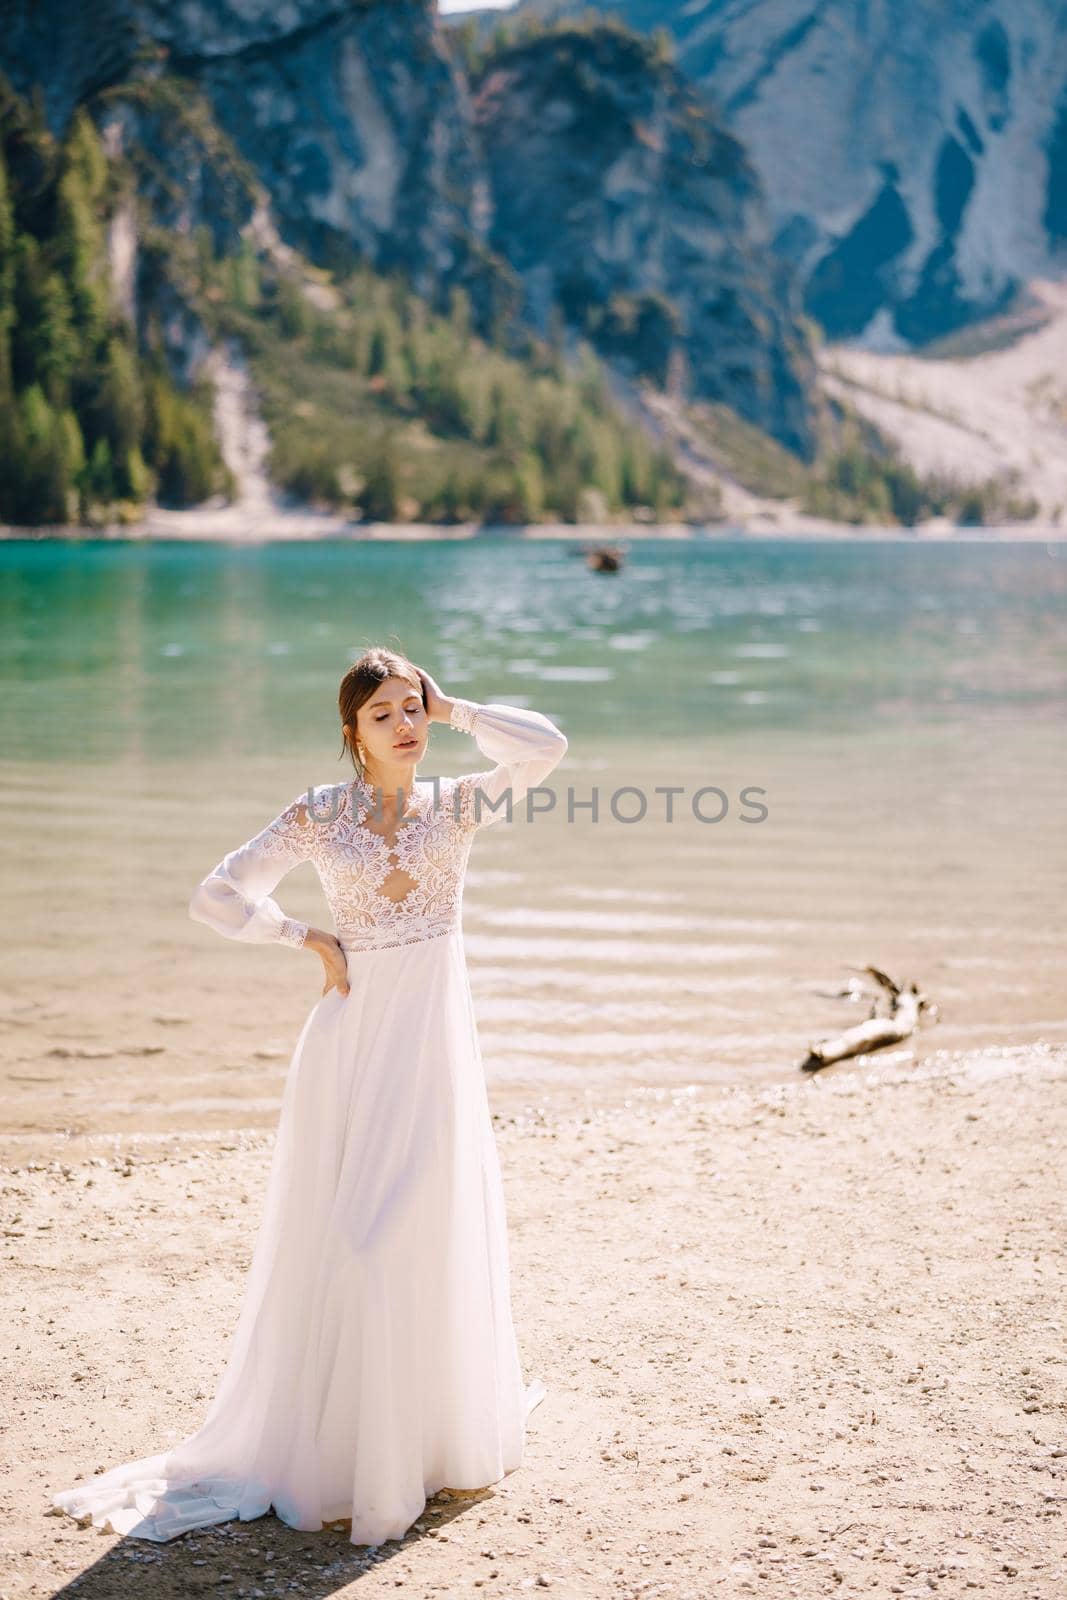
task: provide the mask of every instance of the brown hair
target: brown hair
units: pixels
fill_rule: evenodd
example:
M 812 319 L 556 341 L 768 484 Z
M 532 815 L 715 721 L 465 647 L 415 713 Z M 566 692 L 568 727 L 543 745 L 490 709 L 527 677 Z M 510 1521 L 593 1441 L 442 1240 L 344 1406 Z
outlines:
M 357 756 L 354 742 L 358 710 L 384 681 L 392 676 L 411 683 L 422 699 L 423 687 L 417 669 L 407 657 L 388 648 L 375 646 L 367 649 L 346 672 L 340 683 L 338 698 L 343 742 L 339 760 L 348 748 L 356 772 L 361 777 L 366 776 Z M 353 729 L 353 741 L 352 745 L 342 730 L 346 723 Z

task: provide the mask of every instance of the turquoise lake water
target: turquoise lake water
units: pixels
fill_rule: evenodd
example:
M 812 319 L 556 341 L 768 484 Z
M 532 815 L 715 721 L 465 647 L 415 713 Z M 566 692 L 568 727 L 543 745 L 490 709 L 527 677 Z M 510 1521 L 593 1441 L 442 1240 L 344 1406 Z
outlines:
M 635 541 L 620 575 L 593 575 L 565 542 L 305 543 L 253 547 L 97 542 L 1 543 L 3 730 L 7 757 L 71 763 L 250 753 L 327 751 L 333 742 L 336 682 L 349 658 L 368 642 L 391 641 L 473 696 L 533 698 L 563 719 L 584 748 L 642 737 L 667 742 L 788 731 L 872 733 L 915 719 L 927 724 L 1062 715 L 1067 706 L 1067 548 L 1057 545 Z
M 248 1039 L 268 1011 L 281 1051 L 316 984 L 307 970 L 294 1000 L 280 954 L 221 949 L 184 917 L 191 885 L 305 785 L 343 778 L 335 689 L 349 661 L 369 643 L 392 644 L 429 669 L 448 693 L 539 708 L 558 721 L 570 739 L 553 816 L 491 829 L 477 841 L 465 898 L 465 927 L 488 1074 L 504 1091 L 790 1077 L 808 1042 L 857 1020 L 857 1009 L 832 996 L 868 961 L 920 982 L 940 1004 L 941 1020 L 912 1042 L 916 1052 L 1066 1035 L 1064 952 L 1067 887 L 1067 545 L 632 539 L 620 574 L 592 574 L 568 541 L 462 541 L 306 542 L 253 546 L 98 541 L 0 543 L 0 721 L 4 749 L 7 876 L 23 935 L 11 967 L 32 989 L 66 973 L 93 1005 L 57 1004 L 54 1033 L 99 1038 L 109 1025 L 152 1034 L 153 1005 L 198 1011 L 237 971 L 249 985 Z M 487 765 L 466 736 L 435 727 L 420 777 Z M 180 1100 L 197 1052 L 169 1034 L 156 1066 Z M 277 892 L 288 910 L 326 920 L 316 883 L 302 867 Z M 700 787 L 722 790 L 727 809 L 716 823 L 693 816 L 689 799 Z M 130 975 L 130 939 L 154 976 L 151 996 Z M 759 790 L 766 817 L 744 821 L 744 789 Z M 24 1070 L 33 1053 L 23 1029 L 8 1056 Z M 663 812 L 662 786 L 682 791 L 672 821 Z M 270 970 L 270 999 L 255 999 L 255 974 Z M 636 790 L 649 802 L 632 822 Z M 224 1048 L 207 1027 L 202 1048 Z

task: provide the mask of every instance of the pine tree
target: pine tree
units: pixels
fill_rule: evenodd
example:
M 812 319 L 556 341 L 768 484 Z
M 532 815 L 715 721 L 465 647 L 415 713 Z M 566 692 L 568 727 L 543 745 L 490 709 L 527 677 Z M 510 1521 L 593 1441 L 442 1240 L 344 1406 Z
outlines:
M 107 180 L 107 160 L 94 127 L 83 107 L 76 110 L 63 145 L 60 174 L 56 190 L 56 220 L 53 259 L 69 295 L 75 323 L 85 347 L 91 352 L 106 326 L 109 308 L 108 264 L 102 213 Z
M 19 513 L 21 465 L 24 459 L 24 452 L 18 408 L 12 398 L 0 395 L 0 521 L 15 522 Z
M 299 338 L 308 334 L 311 327 L 311 306 L 299 285 L 289 278 L 282 278 L 278 284 L 276 299 L 277 312 L 281 328 L 285 335 L 290 338 Z
M 69 407 L 60 413 L 59 420 L 62 432 L 64 456 L 69 487 L 67 515 L 65 520 L 71 522 L 84 520 L 87 508 L 85 490 L 86 470 L 87 466 L 82 432 L 75 412 Z
M 361 498 L 365 520 L 388 522 L 395 520 L 399 514 L 400 488 L 399 470 L 391 440 L 385 439 L 376 449 L 367 473 L 367 479 Z
M 11 367 L 10 335 L 15 315 L 15 254 L 16 232 L 14 209 L 11 199 L 2 141 L 0 141 L 0 404 L 13 398 Z
M 233 302 L 242 310 L 252 312 L 259 307 L 262 297 L 259 262 L 254 247 L 248 239 L 243 239 L 236 254 L 229 259 L 230 295 Z M 307 324 L 310 308 L 303 294 L 296 289 L 305 311 L 305 319 L 302 331 L 307 331 Z
M 534 522 L 540 519 L 544 510 L 544 478 L 539 458 L 530 450 L 522 453 L 515 467 L 516 495 L 521 521 Z
M 49 524 L 66 523 L 68 514 L 68 492 L 71 487 L 66 460 L 65 431 L 62 421 L 50 404 L 41 385 L 33 383 L 19 398 L 22 425 L 23 457 L 20 467 L 21 489 L 20 520 Z
M 469 296 L 463 286 L 453 285 L 450 292 L 449 303 L 449 320 L 456 339 L 461 349 L 465 350 L 470 338 L 471 328 L 471 308 Z
M 79 360 L 80 350 L 74 323 L 74 311 L 65 282 L 57 272 L 51 272 L 34 288 L 36 293 L 35 322 L 31 335 L 35 376 L 53 406 L 63 407 L 69 398 L 71 378 Z
M 140 444 L 144 433 L 146 412 L 144 392 L 137 358 L 124 338 L 116 335 L 108 339 L 104 369 L 101 373 L 93 408 L 94 433 L 104 435 L 109 443 L 117 492 L 126 493 L 130 487 L 126 481 L 125 466 L 131 450 Z
M 99 437 L 95 443 L 86 472 L 86 488 L 89 499 L 108 507 L 115 497 L 110 446 L 106 437 Z

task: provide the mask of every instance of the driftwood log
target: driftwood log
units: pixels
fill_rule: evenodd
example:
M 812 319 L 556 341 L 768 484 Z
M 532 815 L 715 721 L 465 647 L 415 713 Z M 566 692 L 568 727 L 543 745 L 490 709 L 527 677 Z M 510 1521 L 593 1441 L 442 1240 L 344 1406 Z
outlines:
M 809 1055 L 799 1064 L 801 1070 L 812 1072 L 839 1061 L 901 1042 L 913 1033 L 924 1016 L 936 1020 L 937 1006 L 921 993 L 915 982 L 898 982 L 876 967 L 868 965 L 858 970 L 870 976 L 877 984 L 873 991 L 851 979 L 848 988 L 837 993 L 836 998 L 869 999 L 871 1012 L 866 1020 L 853 1026 L 837 1036 L 809 1046 Z M 888 1010 L 879 1015 L 879 1004 L 888 1000 Z

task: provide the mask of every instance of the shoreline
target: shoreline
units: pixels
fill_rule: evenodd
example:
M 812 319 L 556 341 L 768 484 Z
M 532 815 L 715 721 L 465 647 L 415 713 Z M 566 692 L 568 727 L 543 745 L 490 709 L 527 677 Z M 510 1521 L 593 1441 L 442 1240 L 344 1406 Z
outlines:
M 846 524 L 803 518 L 719 524 L 654 523 L 602 524 L 481 524 L 359 523 L 315 513 L 289 513 L 248 519 L 192 512 L 170 514 L 166 524 L 153 519 L 126 525 L 108 524 L 103 527 L 0 525 L 0 542 L 109 543 L 206 543 L 255 546 L 289 542 L 442 542 L 496 540 L 530 542 L 555 540 L 626 545 L 647 540 L 711 542 L 750 541 L 896 543 L 918 544 L 1023 543 L 1067 543 L 1067 525 L 1020 523 L 986 527 L 949 525 L 943 519 L 911 527 Z

